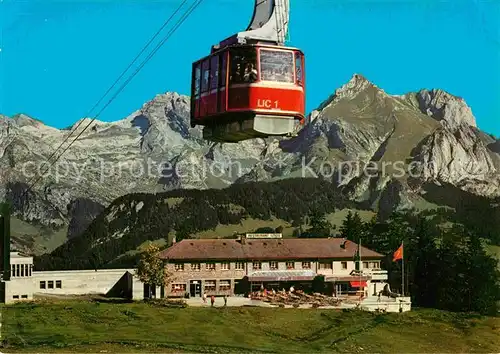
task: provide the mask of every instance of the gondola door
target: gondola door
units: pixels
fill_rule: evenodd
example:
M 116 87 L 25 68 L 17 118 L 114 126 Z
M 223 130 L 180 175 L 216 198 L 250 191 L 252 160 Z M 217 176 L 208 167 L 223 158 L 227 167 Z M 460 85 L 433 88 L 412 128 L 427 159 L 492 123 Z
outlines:
M 209 59 L 205 59 L 202 63 L 201 78 L 201 94 L 199 115 L 202 120 L 208 115 L 210 98 L 209 83 L 210 85 L 210 63 Z
M 219 84 L 219 55 L 215 55 L 210 57 L 210 76 L 209 91 L 207 101 L 207 116 L 211 116 L 218 113 L 218 100 L 219 92 L 218 94 Z
M 220 67 L 219 76 L 219 85 L 217 101 L 217 113 L 226 113 L 226 108 L 227 88 L 226 90 L 227 82 L 227 75 L 228 55 L 228 51 L 223 51 L 219 56 L 219 69 Z

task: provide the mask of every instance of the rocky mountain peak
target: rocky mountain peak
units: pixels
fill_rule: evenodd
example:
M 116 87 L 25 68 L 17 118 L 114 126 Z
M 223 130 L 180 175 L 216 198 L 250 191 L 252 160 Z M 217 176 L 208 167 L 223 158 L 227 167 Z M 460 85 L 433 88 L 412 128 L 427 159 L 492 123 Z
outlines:
M 477 127 L 476 120 L 469 106 L 468 106 L 463 98 L 452 95 L 440 89 L 431 89 L 433 90 L 421 89 L 416 95 L 419 105 L 420 110 L 425 114 L 441 122 L 441 123 L 454 130 L 463 124 L 474 127 Z
M 18 114 L 14 115 L 11 119 L 18 127 L 29 126 L 37 127 L 46 125 L 41 121 L 36 119 L 35 119 L 25 114 L 20 113 L 22 114 Z
M 336 89 L 334 93 L 318 107 L 318 110 L 322 110 L 328 106 L 337 102 L 342 99 L 351 99 L 355 97 L 364 91 L 369 87 L 376 87 L 375 85 L 366 79 L 363 75 L 355 73 L 347 83 Z
M 138 129 L 142 137 L 141 146 L 142 151 L 147 153 L 160 152 L 177 153 L 186 146 L 190 146 L 194 148 L 200 145 L 209 145 L 201 139 L 202 133 L 200 127 L 191 128 L 189 123 L 190 101 L 189 97 L 173 92 L 165 92 L 167 93 L 157 95 L 151 100 L 144 104 L 142 108 L 123 120 L 120 124 L 130 126 Z
M 359 74 L 354 74 L 348 82 L 335 91 L 335 95 L 337 100 L 344 98 L 351 98 L 355 96 L 366 89 L 366 88 L 370 86 L 375 86 L 371 82 L 366 79 L 363 75 Z

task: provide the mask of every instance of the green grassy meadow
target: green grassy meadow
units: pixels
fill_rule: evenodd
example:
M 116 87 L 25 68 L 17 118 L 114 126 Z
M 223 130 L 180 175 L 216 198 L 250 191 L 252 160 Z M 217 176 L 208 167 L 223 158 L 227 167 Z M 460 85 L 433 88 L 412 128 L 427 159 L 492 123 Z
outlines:
M 251 307 L 205 308 L 172 308 L 139 302 L 135 303 L 110 303 L 81 300 L 77 301 L 64 300 L 26 303 L 2 307 L 2 328 L 3 352 L 167 352 L 228 353 L 257 352 L 280 353 L 345 352 L 354 353 L 419 353 L 498 352 L 500 340 L 500 318 L 486 317 L 470 314 L 457 314 L 434 310 L 415 310 L 401 314 L 379 314 L 357 311 L 343 311 L 312 309 L 275 309 Z

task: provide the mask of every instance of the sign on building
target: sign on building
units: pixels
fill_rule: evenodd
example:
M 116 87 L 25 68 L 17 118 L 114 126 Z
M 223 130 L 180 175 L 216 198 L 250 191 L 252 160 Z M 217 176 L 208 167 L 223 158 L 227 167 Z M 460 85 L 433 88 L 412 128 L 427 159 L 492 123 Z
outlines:
M 258 239 L 269 238 L 282 238 L 282 234 L 280 233 L 247 233 L 246 236 L 246 238 Z

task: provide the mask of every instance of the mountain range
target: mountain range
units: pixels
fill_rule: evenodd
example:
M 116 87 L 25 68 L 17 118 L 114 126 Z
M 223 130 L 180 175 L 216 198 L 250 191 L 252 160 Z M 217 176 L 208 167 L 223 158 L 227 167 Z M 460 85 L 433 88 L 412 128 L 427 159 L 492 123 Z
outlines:
M 109 205 L 117 198 L 132 193 L 157 193 L 180 189 L 217 189 L 248 182 L 268 182 L 297 177 L 325 179 L 342 189 L 348 199 L 374 211 L 385 212 L 407 208 L 427 209 L 440 206 L 439 198 L 434 198 L 424 186 L 452 186 L 466 195 L 496 198 L 500 196 L 500 140 L 480 130 L 471 109 L 463 99 L 439 89 L 426 89 L 401 95 L 390 95 L 361 75 L 356 74 L 309 115 L 308 122 L 295 137 L 258 139 L 232 144 L 204 142 L 200 127 L 191 128 L 189 124 L 189 97 L 170 92 L 159 95 L 122 120 L 110 123 L 84 119 L 65 129 L 56 129 L 24 114 L 12 117 L 0 116 L 0 199 L 9 200 L 13 206 L 13 247 L 36 255 L 50 252 L 70 239 L 80 237 L 98 215 L 109 212 Z M 87 129 L 60 157 L 55 165 L 49 166 L 61 152 L 48 159 L 70 133 L 69 139 L 62 145 L 61 151 L 88 125 Z M 42 178 L 27 192 L 40 173 Z

